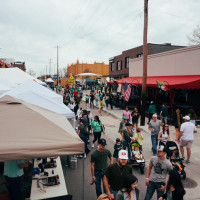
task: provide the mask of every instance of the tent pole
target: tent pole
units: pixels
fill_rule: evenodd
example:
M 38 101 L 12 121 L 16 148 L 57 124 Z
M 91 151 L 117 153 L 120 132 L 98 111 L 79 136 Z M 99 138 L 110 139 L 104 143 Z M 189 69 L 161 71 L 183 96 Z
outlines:
M 84 156 L 82 159 L 82 200 L 84 200 Z

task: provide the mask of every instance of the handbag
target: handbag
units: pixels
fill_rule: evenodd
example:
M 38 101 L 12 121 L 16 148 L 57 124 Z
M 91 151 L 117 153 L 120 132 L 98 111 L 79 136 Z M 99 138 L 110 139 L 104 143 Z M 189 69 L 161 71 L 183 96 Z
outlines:
M 0 200 L 11 200 L 10 191 L 9 193 L 7 183 L 4 183 L 0 184 L 0 186 L 3 185 L 7 186 L 5 187 L 6 189 L 7 190 L 2 193 L 0 193 Z

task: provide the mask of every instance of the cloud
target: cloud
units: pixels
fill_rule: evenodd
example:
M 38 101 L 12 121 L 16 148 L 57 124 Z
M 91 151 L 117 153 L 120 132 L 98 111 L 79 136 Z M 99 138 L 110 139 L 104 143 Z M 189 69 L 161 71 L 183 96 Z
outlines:
M 59 44 L 59 65 L 61 68 L 65 67 L 69 64 L 76 62 L 77 58 L 81 61 L 91 63 L 95 61 L 108 63 L 109 58 L 119 54 L 123 51 L 143 44 L 143 1 L 139 0 L 128 0 L 124 1 L 118 0 L 73 0 L 33 0 L 10 0 L 1 2 L 1 12 L 0 29 L 1 33 L 0 42 L 0 57 L 14 58 L 17 61 L 25 61 L 27 68 L 35 71 L 38 75 L 46 71 L 46 65 L 49 65 L 49 59 L 52 58 L 52 72 L 55 72 L 57 51 L 55 47 Z M 199 11 L 200 1 L 190 0 L 189 4 L 187 0 L 155 0 L 149 2 L 149 16 L 148 39 L 148 43 L 163 43 L 167 42 L 180 45 L 188 45 L 188 41 L 186 35 L 192 31 L 200 21 L 200 15 Z

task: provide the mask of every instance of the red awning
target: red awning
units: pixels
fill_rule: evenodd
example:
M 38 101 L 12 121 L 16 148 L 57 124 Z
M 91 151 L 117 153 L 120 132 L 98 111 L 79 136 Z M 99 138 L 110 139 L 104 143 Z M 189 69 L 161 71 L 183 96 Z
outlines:
M 200 75 L 188 75 L 184 76 L 155 76 L 147 77 L 147 87 L 157 87 L 157 81 L 160 83 L 164 82 L 165 85 L 170 89 L 174 88 L 175 89 L 200 89 Z M 124 84 L 125 82 L 130 83 L 131 83 L 137 86 L 141 86 L 142 84 L 142 77 L 126 77 L 128 78 L 124 78 L 117 81 L 119 85 L 120 84 Z

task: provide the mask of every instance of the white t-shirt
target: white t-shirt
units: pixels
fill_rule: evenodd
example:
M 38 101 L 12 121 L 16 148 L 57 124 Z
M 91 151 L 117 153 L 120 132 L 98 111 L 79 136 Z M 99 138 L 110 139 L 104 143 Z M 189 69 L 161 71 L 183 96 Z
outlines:
M 180 130 L 181 131 L 183 132 L 181 139 L 184 140 L 194 140 L 194 131 L 197 131 L 197 129 L 193 123 L 189 122 L 185 122 L 181 125 Z

